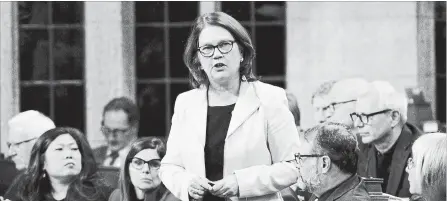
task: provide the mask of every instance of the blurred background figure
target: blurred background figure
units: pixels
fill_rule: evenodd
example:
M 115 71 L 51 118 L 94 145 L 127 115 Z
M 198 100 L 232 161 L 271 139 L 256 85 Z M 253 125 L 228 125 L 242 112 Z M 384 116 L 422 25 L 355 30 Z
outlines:
M 161 160 L 164 156 L 166 152 L 166 147 L 164 142 L 160 139 L 156 137 L 145 137 L 137 140 L 132 144 L 120 174 L 120 188 L 115 190 L 111 195 L 109 201 L 132 201 L 136 200 L 153 201 L 179 201 L 162 183 L 158 175 L 158 170 L 160 167 Z
M 288 101 L 289 110 L 290 110 L 294 118 L 295 122 L 295 124 L 299 132 L 302 132 L 301 126 L 300 125 L 301 115 L 298 103 L 296 96 L 289 92 L 286 92 L 286 96 Z
M 411 155 L 411 144 L 421 135 L 421 131 L 413 125 L 407 122 L 407 98 L 401 93 L 397 92 L 391 84 L 385 81 L 374 81 L 367 85 L 367 92 L 357 99 L 355 112 L 350 115 L 358 132 L 359 146 L 361 153 L 358 164 L 358 174 L 364 177 L 368 177 L 383 178 L 382 189 L 388 194 L 401 197 L 410 197 L 408 175 L 405 171 L 405 163 Z
M 312 95 L 311 100 L 312 105 L 315 111 L 314 116 L 315 119 L 317 123 L 321 123 L 325 122 L 327 118 L 329 118 L 331 114 L 329 111 L 329 106 L 330 104 L 327 96 L 332 88 L 336 81 L 332 80 L 331 81 L 327 81 L 320 85 L 317 89 Z
M 49 118 L 43 114 L 37 111 L 33 110 L 29 110 L 18 114 L 12 118 L 8 122 L 8 126 L 9 130 L 8 135 L 8 139 L 7 143 L 9 148 L 7 157 L 12 160 L 15 164 L 18 170 L 24 170 L 28 165 L 31 153 L 31 150 L 38 137 L 47 131 L 55 127 L 54 122 Z
M 104 184 L 97 174 L 97 166 L 91 149 L 83 133 L 76 129 L 67 127 L 57 127 L 46 132 L 38 138 L 32 150 L 28 169 L 16 179 L 4 197 L 14 201 L 42 200 L 43 201 L 66 200 L 78 200 L 107 201 L 113 189 Z
M 367 191 L 364 183 L 360 176 L 356 174 L 358 155 L 357 139 L 345 125 L 336 123 L 327 122 L 316 126 L 307 130 L 303 135 L 299 153 L 296 154 L 297 167 L 300 172 L 300 177 L 297 184 L 303 189 L 313 194 L 309 200 L 328 201 L 370 201 L 371 199 Z
M 357 98 L 362 94 L 366 93 L 368 83 L 365 79 L 361 78 L 349 78 L 340 80 L 334 83 L 327 96 L 327 99 L 329 103 L 327 110 L 327 117 L 326 121 L 338 123 L 343 123 L 353 129 L 353 123 L 350 117 L 350 114 L 355 111 L 356 103 Z M 356 132 L 353 130 L 354 134 Z
M 94 149 L 94 153 L 97 163 L 101 166 L 109 166 L 119 168 L 124 160 L 130 147 L 129 146 L 131 142 L 137 138 L 138 134 L 139 119 L 140 119 L 139 109 L 133 101 L 125 97 L 120 97 L 112 100 L 103 108 L 103 118 L 101 128 L 103 134 L 108 144 Z
M 414 143 L 412 147 L 412 157 L 409 158 L 406 171 L 409 175 L 408 178 L 410 186 L 409 191 L 413 194 L 422 196 L 421 201 L 437 201 L 446 200 L 446 188 L 447 154 L 447 135 L 444 133 L 430 133 L 420 136 Z

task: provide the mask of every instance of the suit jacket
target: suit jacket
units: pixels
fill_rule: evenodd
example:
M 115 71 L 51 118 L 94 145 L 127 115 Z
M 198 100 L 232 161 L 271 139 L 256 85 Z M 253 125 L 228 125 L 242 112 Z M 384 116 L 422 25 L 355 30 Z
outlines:
M 244 200 L 282 200 L 279 191 L 295 183 L 298 178 L 297 169 L 291 164 L 283 161 L 294 159 L 294 153 L 298 152 L 299 140 L 298 133 L 294 123 L 294 119 L 288 108 L 288 104 L 284 89 L 257 81 L 253 82 L 242 81 L 240 93 L 233 111 L 225 142 L 223 176 L 228 176 L 232 174 L 236 176 L 239 187 L 239 197 L 232 197 L 228 200 L 238 201 L 240 197 Z M 207 114 L 207 93 L 206 86 L 183 93 L 178 96 L 175 105 L 171 129 L 167 144 L 167 151 L 159 171 L 160 177 L 167 188 L 177 197 L 184 201 L 188 200 L 188 193 L 187 189 L 190 181 L 194 176 L 206 177 L 204 157 L 204 148 L 206 136 Z
M 11 184 L 19 173 L 19 172 L 16 168 L 14 163 L 10 161 L 4 160 L 0 160 L 0 168 L 1 172 L 0 177 L 0 196 L 4 195 Z
M 94 149 L 93 152 L 96 162 L 99 165 L 97 166 L 102 166 L 102 165 L 104 162 L 107 156 L 107 151 L 108 147 L 106 146 L 101 146 L 99 147 Z
M 387 189 L 381 189 L 388 194 L 399 197 L 410 197 L 408 175 L 405 170 L 408 158 L 411 156 L 411 148 L 414 141 L 422 134 L 420 130 L 413 125 L 408 123 L 406 123 L 403 128 L 401 133 L 396 143 L 396 146 L 393 154 L 391 163 L 390 168 L 390 173 L 387 186 Z M 369 145 L 359 142 L 359 147 L 360 151 L 358 163 L 358 174 L 363 177 L 377 177 L 377 165 L 375 149 L 374 145 L 370 144 Z
M 172 193 L 163 186 L 162 186 L 155 192 L 153 193 L 156 195 L 152 196 L 146 196 L 144 200 L 145 201 L 180 201 L 179 199 L 175 197 Z M 123 201 L 121 198 L 121 193 L 120 189 L 115 189 L 110 196 L 108 201 Z
M 319 198 L 318 201 L 368 201 L 372 200 L 368 193 L 366 189 L 365 183 L 359 175 L 355 174 L 343 182 L 332 191 L 332 192 L 328 195 L 323 196 L 327 198 Z M 313 194 L 309 200 L 313 201 L 317 198 Z
M 296 193 L 292 188 L 288 187 L 280 191 L 283 199 L 285 201 L 300 201 Z

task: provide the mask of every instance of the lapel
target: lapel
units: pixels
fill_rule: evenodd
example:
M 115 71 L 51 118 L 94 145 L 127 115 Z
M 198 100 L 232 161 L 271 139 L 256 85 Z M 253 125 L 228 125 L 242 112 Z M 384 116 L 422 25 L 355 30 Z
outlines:
M 239 96 L 236 103 L 234 110 L 233 110 L 231 119 L 227 133 L 226 139 L 233 135 L 238 128 L 260 107 L 260 101 L 255 87 L 255 83 L 251 82 L 242 81 L 241 83 Z
M 189 115 L 186 116 L 190 116 L 195 118 L 189 119 L 188 122 L 192 122 L 192 126 L 193 130 L 192 134 L 196 136 L 199 144 L 203 147 L 205 146 L 206 135 L 207 115 L 207 88 L 203 86 L 198 89 L 197 93 L 193 96 L 196 97 L 191 104 L 191 106 L 188 111 Z
M 404 174 L 407 160 L 410 155 L 411 151 L 412 137 L 410 129 L 405 125 L 403 128 L 401 133 L 396 143 L 397 143 L 392 157 L 392 160 L 390 169 L 391 169 L 389 177 L 387 186 L 386 193 L 393 195 L 396 195 L 400 183 L 402 179 L 402 175 Z
M 356 187 L 359 183 L 360 178 L 356 175 L 352 175 L 352 176 L 340 184 L 329 196 L 329 197 L 325 200 L 330 201 L 336 200 L 341 197 L 352 189 Z

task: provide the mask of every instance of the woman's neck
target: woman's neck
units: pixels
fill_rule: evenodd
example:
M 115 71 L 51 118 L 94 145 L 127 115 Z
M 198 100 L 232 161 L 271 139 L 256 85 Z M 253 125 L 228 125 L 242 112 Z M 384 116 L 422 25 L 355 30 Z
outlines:
M 138 200 L 140 200 L 144 199 L 145 195 L 145 192 L 142 190 L 138 188 L 135 188 L 135 194 Z
M 52 188 L 52 195 L 55 200 L 60 200 L 65 199 L 68 191 L 69 186 L 71 182 L 71 180 L 62 181 L 62 180 L 49 177 L 50 180 Z
M 151 200 L 155 200 L 155 194 L 157 191 L 157 190 L 159 187 L 152 189 L 144 191 L 140 189 L 135 187 L 134 190 L 135 188 L 135 194 L 137 199 L 140 200 L 146 199 L 144 198 L 147 197 L 153 197 L 154 199 L 148 199 Z
M 228 82 L 228 84 L 224 85 L 210 84 L 208 94 L 208 105 L 211 106 L 221 106 L 233 104 L 236 102 L 239 95 L 241 83 L 238 81 L 236 82 Z
M 235 96 L 237 96 L 238 95 L 241 81 L 239 76 L 237 76 L 233 78 L 233 77 L 225 81 L 219 82 L 214 82 L 210 80 L 210 86 L 209 84 L 210 91 L 211 91 L 218 94 L 231 94 Z

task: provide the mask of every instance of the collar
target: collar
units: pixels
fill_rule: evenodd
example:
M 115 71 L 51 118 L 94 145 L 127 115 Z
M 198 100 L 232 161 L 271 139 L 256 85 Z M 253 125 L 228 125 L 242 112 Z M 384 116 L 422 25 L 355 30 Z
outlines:
M 119 156 L 122 157 L 126 155 L 130 149 L 130 146 L 129 145 L 127 146 L 122 149 L 118 151 Z M 113 152 L 109 149 L 111 148 L 108 148 L 106 153 L 106 157 L 111 156 L 109 155 Z
M 330 201 L 335 200 L 342 196 L 353 189 L 361 183 L 361 178 L 356 174 L 353 175 L 341 183 L 337 186 L 331 189 L 326 192 L 319 198 L 318 199 L 322 201 Z

